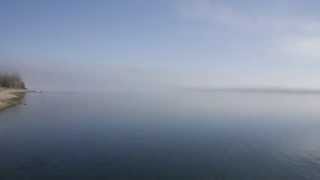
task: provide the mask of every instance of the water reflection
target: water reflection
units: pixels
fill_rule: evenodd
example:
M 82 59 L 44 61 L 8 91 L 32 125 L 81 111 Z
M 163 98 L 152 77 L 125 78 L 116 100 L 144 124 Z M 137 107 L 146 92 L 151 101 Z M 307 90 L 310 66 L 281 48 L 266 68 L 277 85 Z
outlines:
M 101 178 L 118 179 L 250 179 L 318 179 L 320 175 L 320 144 L 317 140 L 320 134 L 320 112 L 316 110 L 320 103 L 320 96 L 316 94 L 296 94 L 220 92 L 180 91 L 168 91 L 159 93 L 140 92 L 136 93 L 58 93 L 28 94 L 27 99 L 28 106 L 17 107 L 0 114 L 0 152 L 2 156 L 0 164 L 0 178 L 5 179 L 75 179 Z

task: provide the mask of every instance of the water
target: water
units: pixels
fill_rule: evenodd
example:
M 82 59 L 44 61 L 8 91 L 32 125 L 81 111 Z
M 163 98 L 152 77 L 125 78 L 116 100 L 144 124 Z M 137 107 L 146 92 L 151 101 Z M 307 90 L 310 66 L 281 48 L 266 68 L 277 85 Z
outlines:
M 155 93 L 142 92 L 130 93 L 58 93 L 28 94 L 26 98 L 27 107 L 22 105 L 0 113 L 0 180 L 47 179 L 69 180 L 74 179 L 110 179 L 114 180 L 137 179 L 184 179 L 205 180 L 209 179 L 226 180 L 276 180 L 280 179 L 301 180 L 305 179 L 316 180 L 320 178 L 320 108 L 320 95 L 315 94 L 273 93 L 213 92 L 178 91 Z

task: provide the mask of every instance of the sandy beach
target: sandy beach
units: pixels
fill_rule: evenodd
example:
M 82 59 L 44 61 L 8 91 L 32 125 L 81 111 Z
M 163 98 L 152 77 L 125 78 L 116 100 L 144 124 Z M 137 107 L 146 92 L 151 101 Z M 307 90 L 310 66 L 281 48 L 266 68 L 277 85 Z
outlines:
M 20 103 L 24 96 L 26 91 L 25 90 L 13 89 L 8 89 L 0 88 L 0 111 L 15 105 L 20 104 Z

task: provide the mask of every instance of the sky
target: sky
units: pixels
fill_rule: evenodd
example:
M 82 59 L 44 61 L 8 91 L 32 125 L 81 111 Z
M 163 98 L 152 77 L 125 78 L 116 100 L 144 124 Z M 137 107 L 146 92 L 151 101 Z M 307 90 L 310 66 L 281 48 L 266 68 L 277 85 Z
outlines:
M 86 90 L 155 89 L 173 87 L 196 87 L 203 88 L 226 87 L 270 87 L 293 88 L 320 88 L 320 50 L 320 13 L 318 9 L 320 2 L 315 0 L 304 1 L 292 0 L 249 1 L 243 0 L 228 0 L 222 1 L 210 0 L 73 0 L 0 0 L 0 71 L 17 71 L 23 76 L 29 88 L 49 90 L 68 90 L 81 89 Z

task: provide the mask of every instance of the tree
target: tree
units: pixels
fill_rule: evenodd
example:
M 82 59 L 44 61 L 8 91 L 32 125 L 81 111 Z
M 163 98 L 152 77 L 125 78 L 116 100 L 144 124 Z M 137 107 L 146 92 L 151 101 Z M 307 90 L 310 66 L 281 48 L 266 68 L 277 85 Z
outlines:
M 22 79 L 20 75 L 15 73 L 10 74 L 8 73 L 0 73 L 0 87 L 9 88 L 25 89 L 26 88 L 25 84 Z

